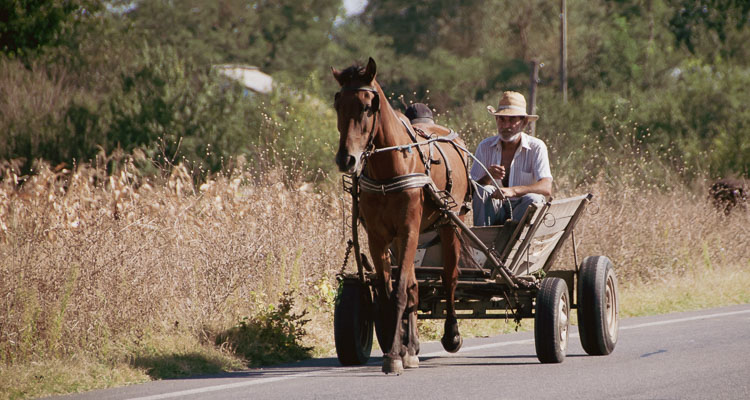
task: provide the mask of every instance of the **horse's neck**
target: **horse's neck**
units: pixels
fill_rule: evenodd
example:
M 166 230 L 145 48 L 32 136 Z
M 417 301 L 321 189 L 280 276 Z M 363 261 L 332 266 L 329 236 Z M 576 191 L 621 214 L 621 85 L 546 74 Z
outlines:
M 402 122 L 390 105 L 387 98 L 379 84 L 375 81 L 375 86 L 378 92 L 380 99 L 380 108 L 378 126 L 379 132 L 375 139 L 376 148 L 380 148 L 408 144 L 412 141 Z
M 372 179 L 382 180 L 405 174 L 424 171 L 421 161 L 417 162 L 419 157 L 417 151 L 405 152 L 393 150 L 372 155 L 368 163 L 368 174 Z M 410 144 L 412 140 L 402 122 L 390 105 L 380 85 L 376 81 L 375 86 L 380 97 L 380 109 L 376 135 L 374 140 L 375 148 L 382 148 Z

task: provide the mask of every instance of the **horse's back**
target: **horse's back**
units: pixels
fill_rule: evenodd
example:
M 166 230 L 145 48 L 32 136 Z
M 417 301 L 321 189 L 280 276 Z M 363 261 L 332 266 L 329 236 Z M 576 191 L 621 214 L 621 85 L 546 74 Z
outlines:
M 447 185 L 447 178 L 448 172 L 446 167 L 449 166 L 451 171 L 450 175 L 452 186 L 450 192 L 459 207 L 469 189 L 467 155 L 463 154 L 461 150 L 452 143 L 447 141 L 437 141 L 432 143 L 432 146 L 439 146 L 442 151 L 432 150 L 432 159 L 436 161 L 431 164 L 431 176 L 436 186 L 439 190 L 445 190 Z M 429 138 L 449 136 L 453 130 L 437 124 L 423 123 L 412 124 L 416 131 L 421 132 L 418 138 L 419 141 L 425 141 Z M 462 147 L 466 146 L 459 136 L 451 140 Z M 424 145 L 423 151 L 427 150 Z M 447 162 L 443 158 L 447 158 Z
M 440 125 L 435 124 L 423 123 L 417 123 L 412 125 L 415 129 L 420 130 L 424 132 L 429 136 L 445 136 L 449 135 L 452 131 L 448 128 Z

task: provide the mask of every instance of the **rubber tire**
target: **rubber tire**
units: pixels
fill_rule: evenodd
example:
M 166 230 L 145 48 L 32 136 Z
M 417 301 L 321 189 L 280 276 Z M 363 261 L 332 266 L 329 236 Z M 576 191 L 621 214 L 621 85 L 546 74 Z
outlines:
M 537 357 L 541 363 L 561 363 L 565 358 L 567 350 L 569 331 L 570 302 L 567 285 L 563 279 L 549 277 L 542 280 L 540 289 L 536 297 L 535 320 L 534 332 Z M 561 324 L 564 325 L 565 332 L 561 332 Z M 563 309 L 561 312 L 561 302 L 564 302 Z
M 363 284 L 356 279 L 344 279 L 341 283 L 341 293 L 337 299 L 334 314 L 334 336 L 337 355 L 339 362 L 343 365 L 363 365 L 369 360 L 372 348 L 373 336 L 372 299 L 369 286 Z
M 584 259 L 579 270 L 579 274 L 577 295 L 579 332 L 582 346 L 588 355 L 608 355 L 613 351 L 617 343 L 619 324 L 619 302 L 617 292 L 617 281 L 611 260 L 604 256 L 592 256 Z

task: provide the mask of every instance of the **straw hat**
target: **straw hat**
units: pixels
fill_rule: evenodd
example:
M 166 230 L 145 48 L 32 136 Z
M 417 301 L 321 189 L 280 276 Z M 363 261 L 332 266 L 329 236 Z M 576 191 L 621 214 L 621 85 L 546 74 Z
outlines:
M 530 121 L 534 121 L 538 119 L 538 115 L 528 115 L 526 109 L 526 101 L 523 95 L 517 92 L 506 91 L 500 99 L 497 111 L 494 107 L 488 105 L 487 109 L 489 113 L 495 116 L 516 116 L 525 117 Z

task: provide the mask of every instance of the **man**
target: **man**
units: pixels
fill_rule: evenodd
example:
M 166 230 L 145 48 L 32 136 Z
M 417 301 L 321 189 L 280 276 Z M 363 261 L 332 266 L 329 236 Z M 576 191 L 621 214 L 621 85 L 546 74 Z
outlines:
M 405 116 L 409 119 L 412 124 L 434 124 L 433 116 L 432 112 L 426 104 L 420 103 L 414 103 L 408 107 L 405 111 Z
M 522 94 L 515 92 L 504 92 L 497 110 L 490 106 L 487 107 L 488 112 L 495 117 L 498 134 L 482 141 L 478 146 L 475 155 L 479 161 L 487 167 L 489 174 L 475 161 L 472 167 L 471 176 L 478 184 L 473 200 L 474 226 L 482 226 L 503 224 L 510 216 L 511 206 L 513 219 L 518 222 L 530 204 L 545 201 L 552 191 L 552 178 L 546 144 L 541 140 L 522 132 L 529 123 L 538 119 L 538 115 L 528 115 L 526 111 L 526 101 Z M 501 186 L 499 190 L 494 186 L 491 177 Z

